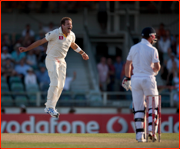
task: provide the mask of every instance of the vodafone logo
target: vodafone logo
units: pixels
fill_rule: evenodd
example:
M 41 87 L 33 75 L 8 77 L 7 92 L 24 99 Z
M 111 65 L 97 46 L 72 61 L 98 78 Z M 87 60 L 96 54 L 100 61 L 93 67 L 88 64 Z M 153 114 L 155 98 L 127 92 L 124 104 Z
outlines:
M 108 133 L 126 133 L 128 130 L 128 125 L 125 119 L 119 116 L 114 116 L 116 117 L 112 117 L 108 122 L 106 128 Z M 120 131 L 116 131 L 113 129 L 113 125 L 116 125 L 114 124 L 118 125 L 116 123 L 117 123 L 121 126 L 118 126 L 122 128 L 121 129 Z
M 8 114 L 4 115 L 0 115 L 2 116 L 1 123 L 1 133 L 131 133 L 135 132 L 135 123 L 133 120 L 133 116 L 135 116 L 131 114 L 112 115 L 108 114 L 108 115 L 103 114 L 95 115 L 97 114 L 87 115 L 73 115 L 67 114 L 61 115 L 61 120 L 47 116 L 44 115 L 46 114 L 30 115 L 12 114 Z M 161 131 L 163 133 L 179 133 L 179 115 L 177 114 L 172 115 L 166 114 L 162 114 Z

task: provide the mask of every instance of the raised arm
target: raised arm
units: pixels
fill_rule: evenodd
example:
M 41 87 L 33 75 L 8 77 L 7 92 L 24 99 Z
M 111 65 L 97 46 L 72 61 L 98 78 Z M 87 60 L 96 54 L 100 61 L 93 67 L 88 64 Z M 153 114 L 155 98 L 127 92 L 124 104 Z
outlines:
M 82 55 L 82 56 L 84 60 L 88 60 L 89 58 L 87 54 L 75 43 L 72 43 L 71 46 L 72 49 L 76 52 Z
M 36 41 L 29 46 L 27 47 L 19 47 L 19 51 L 21 52 L 25 52 L 35 48 L 49 41 L 46 40 L 46 38 L 42 38 L 44 39 L 38 40 Z

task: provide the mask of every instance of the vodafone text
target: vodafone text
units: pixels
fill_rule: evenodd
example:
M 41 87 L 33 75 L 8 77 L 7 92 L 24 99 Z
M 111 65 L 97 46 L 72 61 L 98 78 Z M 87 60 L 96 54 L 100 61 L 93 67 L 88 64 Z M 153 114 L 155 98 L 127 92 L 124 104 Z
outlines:
M 98 119 L 98 116 L 96 115 L 97 118 L 93 119 L 89 115 L 89 119 L 87 114 L 86 119 L 87 120 L 83 119 L 84 115 L 81 120 L 81 116 L 76 116 L 79 118 L 74 118 L 74 120 L 70 120 L 70 119 L 65 120 L 65 119 L 60 121 L 56 118 L 40 119 L 36 116 L 29 115 L 28 119 L 22 120 L 16 119 L 10 120 L 10 118 L 9 117 L 6 121 L 3 117 L 1 123 L 1 133 L 7 132 L 8 133 L 120 133 L 135 132 L 134 123 L 132 119 L 130 120 L 123 116 L 123 117 L 116 115 L 108 116 L 107 120 L 101 119 L 103 120 Z M 161 128 L 162 133 L 179 133 L 179 122 L 174 122 L 175 118 L 176 117 L 170 116 L 168 116 L 167 119 L 162 121 Z

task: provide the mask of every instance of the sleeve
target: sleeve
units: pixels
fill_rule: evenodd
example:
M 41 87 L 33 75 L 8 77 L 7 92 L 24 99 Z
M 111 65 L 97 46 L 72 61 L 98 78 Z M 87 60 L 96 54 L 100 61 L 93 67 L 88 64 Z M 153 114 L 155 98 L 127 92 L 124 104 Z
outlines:
M 72 39 L 72 43 L 75 43 L 76 38 L 74 33 L 73 32 Z
M 45 36 L 46 40 L 49 41 L 54 40 L 56 36 L 56 35 L 54 31 L 51 31 L 45 34 Z
M 159 56 L 158 52 L 156 48 L 153 49 L 152 62 L 154 63 L 161 62 L 159 60 Z
M 127 60 L 132 61 L 132 48 L 131 48 L 127 57 Z

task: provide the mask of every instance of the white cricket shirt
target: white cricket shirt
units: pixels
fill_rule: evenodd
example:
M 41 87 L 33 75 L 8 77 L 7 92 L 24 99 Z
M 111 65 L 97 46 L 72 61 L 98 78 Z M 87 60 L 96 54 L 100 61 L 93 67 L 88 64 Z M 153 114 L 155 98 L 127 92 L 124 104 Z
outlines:
M 59 28 L 49 32 L 45 35 L 45 37 L 48 42 L 48 44 L 46 54 L 50 57 L 61 59 L 64 59 L 66 56 L 70 46 L 71 46 L 71 43 L 75 42 L 75 34 L 71 31 L 69 35 L 66 38 L 63 34 L 61 27 Z
M 159 62 L 159 57 L 157 49 L 150 44 L 146 39 L 142 39 L 141 42 L 138 43 L 131 47 L 130 51 L 128 55 L 127 60 L 132 61 L 133 67 L 134 68 L 133 71 L 134 76 L 148 76 L 155 75 L 152 68 L 154 64 L 155 63 Z

